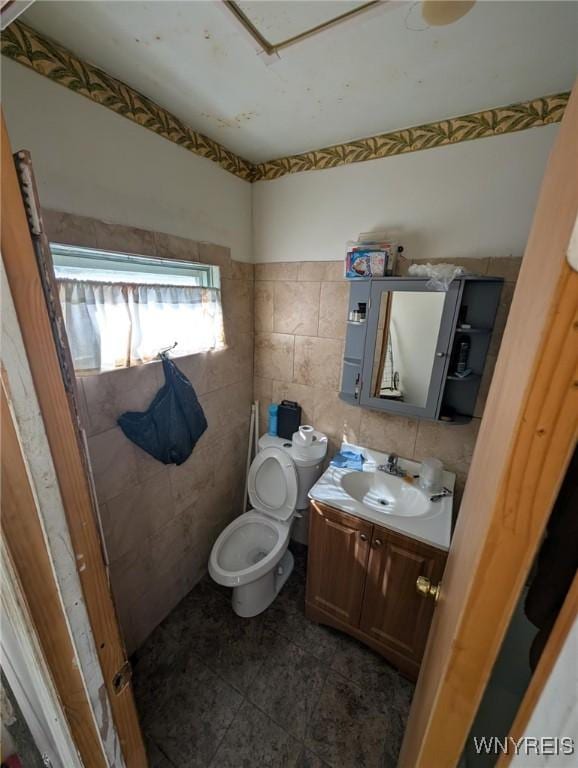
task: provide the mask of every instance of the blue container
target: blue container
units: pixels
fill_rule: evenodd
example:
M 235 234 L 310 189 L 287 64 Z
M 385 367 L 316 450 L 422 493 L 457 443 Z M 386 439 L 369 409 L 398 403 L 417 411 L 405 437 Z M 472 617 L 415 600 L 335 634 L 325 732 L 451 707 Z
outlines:
M 270 404 L 268 410 L 268 434 L 272 436 L 277 436 L 278 424 L 278 404 Z

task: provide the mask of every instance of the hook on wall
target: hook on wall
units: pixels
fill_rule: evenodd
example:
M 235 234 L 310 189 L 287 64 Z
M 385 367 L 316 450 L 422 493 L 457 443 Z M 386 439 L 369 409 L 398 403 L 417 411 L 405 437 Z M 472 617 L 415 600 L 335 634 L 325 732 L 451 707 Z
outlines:
M 175 349 L 178 344 L 177 340 L 172 345 L 166 348 L 159 351 L 157 356 L 161 359 L 162 359 L 168 356 L 168 353 L 174 349 Z

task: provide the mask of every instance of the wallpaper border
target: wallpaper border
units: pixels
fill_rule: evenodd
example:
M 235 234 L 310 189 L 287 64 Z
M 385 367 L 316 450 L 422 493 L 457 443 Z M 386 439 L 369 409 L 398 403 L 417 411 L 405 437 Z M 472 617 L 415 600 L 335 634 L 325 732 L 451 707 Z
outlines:
M 565 92 L 507 106 L 494 108 L 466 115 L 395 131 L 257 164 L 254 180 L 272 180 L 288 174 L 314 170 L 320 170 L 454 144 L 543 126 L 561 121 L 570 93 Z
M 216 162 L 226 170 L 247 181 L 252 181 L 254 174 L 254 165 L 230 151 L 215 141 L 191 128 L 174 115 L 134 89 L 95 66 L 76 57 L 71 51 L 42 35 L 23 23 L 16 21 L 3 31 L 1 37 L 1 54 L 31 69 L 57 83 L 99 104 L 195 154 Z
M 80 59 L 67 49 L 17 20 L 1 34 L 1 50 L 2 54 L 59 84 L 93 101 L 197 155 L 215 162 L 227 171 L 248 182 L 273 180 L 288 174 L 332 168 L 509 133 L 561 122 L 570 93 L 565 92 L 395 131 L 255 164 L 237 155 L 212 139 L 194 130 L 174 115 L 134 89 L 95 66 Z

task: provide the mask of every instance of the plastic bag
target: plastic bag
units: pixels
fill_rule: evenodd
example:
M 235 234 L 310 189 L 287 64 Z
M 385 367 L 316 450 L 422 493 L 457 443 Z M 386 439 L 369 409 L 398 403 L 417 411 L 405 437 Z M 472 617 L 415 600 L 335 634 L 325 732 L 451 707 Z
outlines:
M 428 263 L 424 264 L 414 264 L 409 267 L 408 274 L 412 276 L 425 277 L 430 278 L 426 284 L 426 288 L 438 291 L 448 291 L 450 283 L 454 278 L 468 273 L 468 271 L 463 267 L 445 263 L 435 264 Z
M 208 426 L 206 419 L 193 387 L 189 381 L 166 356 L 162 360 L 165 382 L 145 412 L 126 412 L 119 417 L 118 424 L 129 439 L 152 456 L 165 464 L 182 464 L 190 455 L 197 442 Z

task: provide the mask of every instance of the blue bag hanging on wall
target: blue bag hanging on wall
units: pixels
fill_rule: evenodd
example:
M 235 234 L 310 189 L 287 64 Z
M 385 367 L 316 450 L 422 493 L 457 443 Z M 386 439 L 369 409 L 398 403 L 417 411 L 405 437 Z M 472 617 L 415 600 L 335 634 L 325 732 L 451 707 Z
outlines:
M 163 355 L 162 360 L 165 382 L 145 412 L 126 412 L 119 417 L 118 424 L 129 439 L 152 456 L 165 464 L 182 464 L 190 455 L 197 442 L 208 426 L 205 415 L 194 390 L 190 382 L 179 370 L 173 362 Z

